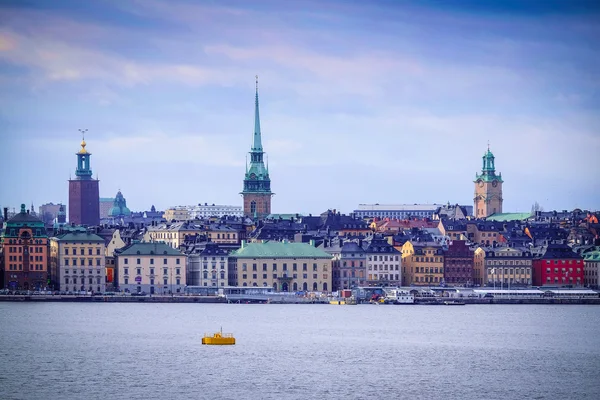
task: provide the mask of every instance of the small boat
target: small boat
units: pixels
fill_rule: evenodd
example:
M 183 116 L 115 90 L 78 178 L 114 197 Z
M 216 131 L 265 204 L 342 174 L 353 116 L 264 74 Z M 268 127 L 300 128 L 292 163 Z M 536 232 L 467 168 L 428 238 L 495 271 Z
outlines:
M 442 304 L 446 305 L 465 305 L 465 303 L 464 301 L 456 300 L 450 300 L 442 302 L 444 303 Z
M 202 345 L 235 345 L 235 339 L 231 333 L 223 333 L 222 330 L 211 335 L 206 333 L 202 339 Z

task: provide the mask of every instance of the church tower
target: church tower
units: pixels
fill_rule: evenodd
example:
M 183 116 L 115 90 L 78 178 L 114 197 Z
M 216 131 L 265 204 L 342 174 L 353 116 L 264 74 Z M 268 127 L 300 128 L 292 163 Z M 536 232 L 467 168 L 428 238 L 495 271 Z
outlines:
M 496 175 L 494 161 L 495 157 L 491 152 L 488 144 L 488 149 L 483 158 L 482 174 L 476 174 L 475 185 L 474 210 L 476 218 L 484 218 L 496 213 L 502 213 L 502 206 L 503 202 L 502 191 L 502 186 L 503 182 L 501 174 Z
M 256 76 L 255 113 L 255 119 L 253 141 L 250 153 L 250 164 L 246 166 L 243 190 L 240 194 L 243 196 L 243 206 L 244 216 L 257 219 L 264 218 L 271 213 L 271 198 L 273 194 L 271 191 L 269 174 L 268 169 L 265 165 L 263 159 L 264 153 L 262 145 L 259 112 L 258 87 L 258 76 Z
M 86 143 L 83 136 L 81 144 L 81 149 L 76 153 L 77 159 L 77 168 L 75 173 L 76 177 L 69 180 L 69 222 L 78 225 L 97 226 L 100 222 L 99 191 L 99 181 L 92 178 L 92 172 L 90 162 L 91 154 L 86 149 Z

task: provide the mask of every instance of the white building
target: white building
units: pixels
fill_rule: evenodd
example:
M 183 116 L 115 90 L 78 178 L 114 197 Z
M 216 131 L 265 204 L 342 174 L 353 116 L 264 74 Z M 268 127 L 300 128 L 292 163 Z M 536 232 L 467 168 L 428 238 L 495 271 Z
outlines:
M 186 283 L 186 255 L 164 243 L 134 243 L 122 249 L 115 251 L 118 281 L 118 285 L 120 290 L 136 293 L 144 292 L 148 294 L 167 294 L 182 293 Z
M 55 281 L 59 290 L 77 292 L 83 291 L 96 292 L 106 292 L 105 246 L 103 237 L 88 232 L 82 228 L 50 239 L 51 269 L 51 275 L 56 277 Z
M 367 286 L 390 286 L 399 287 L 402 285 L 401 266 L 402 260 L 401 253 L 391 245 L 383 238 L 378 236 L 374 236 L 366 249 Z
M 226 250 L 219 248 L 218 244 L 210 242 L 200 251 L 194 251 L 187 255 L 187 284 L 191 286 L 216 287 L 223 287 L 228 286 L 228 253 Z
M 196 206 L 192 206 L 188 207 L 188 211 L 191 219 L 203 219 L 211 217 L 219 217 L 228 216 L 243 217 L 243 210 L 241 206 L 221 205 L 210 204 L 205 203 L 204 205 L 200 204 Z
M 363 218 L 367 217 L 390 218 L 404 219 L 409 217 L 428 218 L 432 218 L 434 213 L 441 206 L 437 204 L 380 204 L 359 204 L 358 209 L 354 210 L 354 214 L 358 217 Z

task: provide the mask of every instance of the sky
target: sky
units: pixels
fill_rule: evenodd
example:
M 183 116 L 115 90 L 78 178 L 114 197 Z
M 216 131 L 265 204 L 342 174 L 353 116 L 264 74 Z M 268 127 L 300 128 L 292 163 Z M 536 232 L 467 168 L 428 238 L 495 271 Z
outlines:
M 319 213 L 331 208 L 351 213 L 360 203 L 473 203 L 475 173 L 480 171 L 488 142 L 496 158 L 496 169 L 503 174 L 504 212 L 528 212 L 536 200 L 545 210 L 600 209 L 600 5 L 591 1 L 370 1 L 263 1 L 117 0 L 80 1 L 6 0 L 0 2 L 0 159 L 4 167 L 0 183 L 0 205 L 18 209 L 19 204 L 68 203 L 68 178 L 74 176 L 82 129 L 88 129 L 86 137 L 93 172 L 100 180 L 100 197 L 114 197 L 120 188 L 132 211 L 204 203 L 240 205 L 246 158 L 253 134 L 255 74 L 259 76 L 260 113 L 263 144 L 269 163 L 274 213 Z

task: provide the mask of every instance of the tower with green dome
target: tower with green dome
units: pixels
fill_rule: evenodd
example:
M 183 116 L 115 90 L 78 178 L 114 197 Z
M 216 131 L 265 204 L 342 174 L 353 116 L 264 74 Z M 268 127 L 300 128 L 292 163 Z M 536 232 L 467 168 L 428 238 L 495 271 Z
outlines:
M 254 218 L 263 218 L 271 213 L 271 198 L 273 194 L 271 191 L 271 183 L 269 175 L 268 166 L 265 166 L 261 135 L 259 111 L 258 88 L 258 76 L 256 76 L 255 111 L 255 117 L 253 141 L 250 153 L 250 163 L 246 165 L 246 170 L 243 187 L 243 191 L 240 193 L 243 197 L 243 203 L 244 216 Z
M 69 216 L 69 222 L 78 225 L 95 226 L 99 225 L 100 219 L 99 179 L 93 179 L 90 161 L 91 157 L 91 153 L 86 148 L 85 138 L 83 136 L 81 144 L 81 149 L 76 153 L 77 159 L 77 166 L 74 179 L 69 179 L 69 202 L 68 206 Z M 88 130 L 79 130 L 83 135 Z
M 475 218 L 484 218 L 496 213 L 502 213 L 502 206 L 503 202 L 502 191 L 502 187 L 503 181 L 500 173 L 496 174 L 495 169 L 495 158 L 488 145 L 488 149 L 482 158 L 483 159 L 482 174 L 477 174 L 474 181 L 475 185 L 474 208 Z
M 126 200 L 122 194 L 120 189 L 117 194 L 113 203 L 113 207 L 109 210 L 108 214 L 109 218 L 116 218 L 127 217 L 131 216 L 131 212 L 126 204 Z

